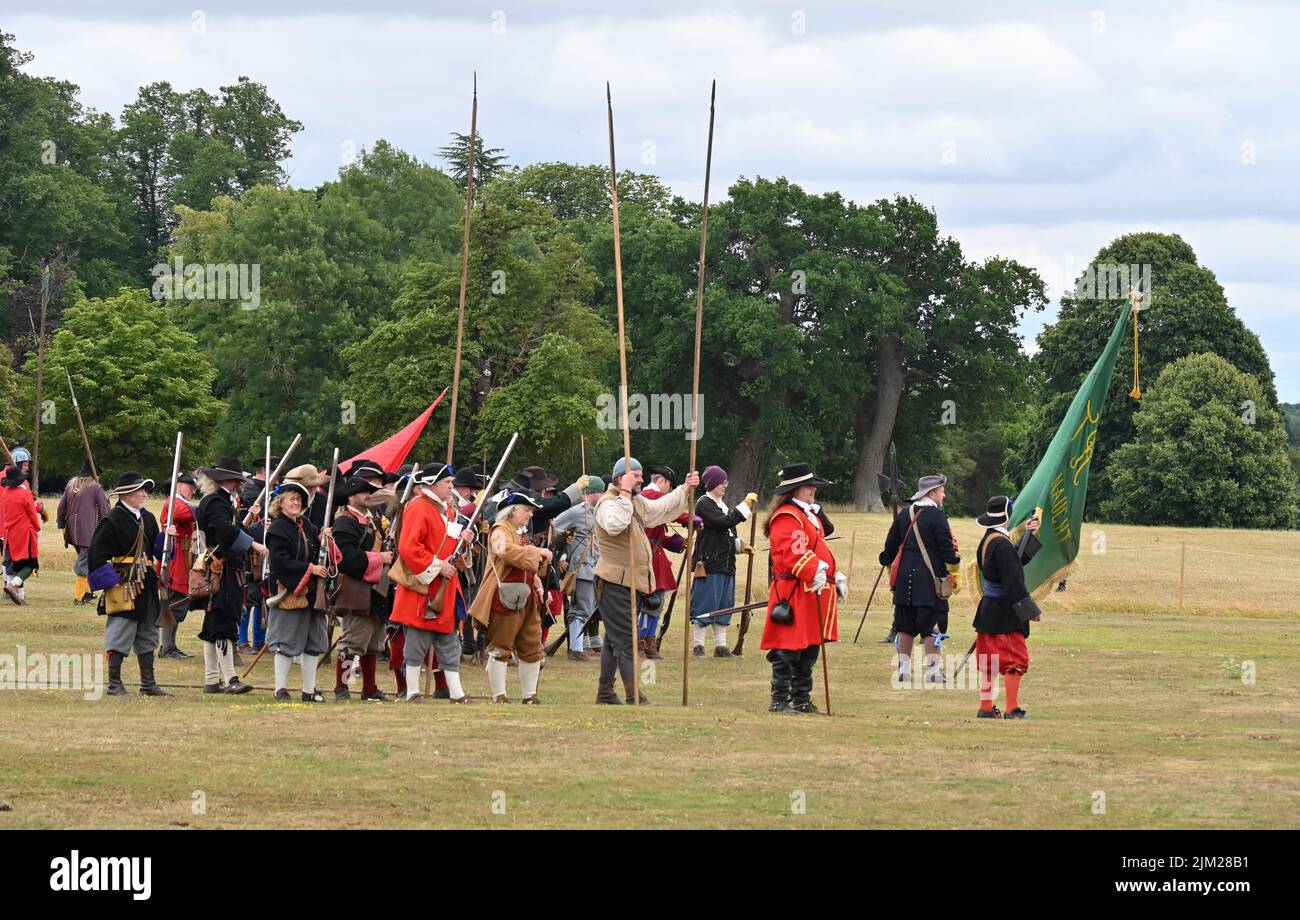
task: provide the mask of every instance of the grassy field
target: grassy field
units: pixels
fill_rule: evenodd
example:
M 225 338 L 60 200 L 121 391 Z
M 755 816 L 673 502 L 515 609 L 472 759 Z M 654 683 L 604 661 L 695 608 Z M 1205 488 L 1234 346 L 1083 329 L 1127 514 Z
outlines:
M 646 709 L 595 707 L 596 665 L 552 659 L 541 675 L 542 706 L 273 705 L 269 692 L 220 698 L 181 688 L 174 699 L 86 699 L 72 690 L 5 690 L 0 698 L 0 828 L 43 827 L 911 827 L 1296 827 L 1300 812 L 1300 534 L 1104 527 L 1105 553 L 1085 553 L 1065 592 L 1050 595 L 1030 642 L 1033 665 L 1021 691 L 1029 722 L 976 721 L 976 691 L 890 688 L 890 648 L 875 643 L 886 632 L 890 609 L 878 594 L 859 645 L 851 641 L 876 573 L 886 518 L 840 512 L 835 549 L 845 566 L 854 542 L 853 590 L 829 659 L 835 717 L 767 714 L 768 666 L 757 646 L 762 620 L 755 620 L 743 659 L 692 661 L 690 707 L 680 707 L 682 618 L 677 610 Z M 44 571 L 29 583 L 30 607 L 0 606 L 0 652 L 102 652 L 102 619 L 71 602 L 70 558 L 51 526 L 45 537 Z M 956 596 L 946 652 L 962 654 L 972 639 L 970 600 Z M 201 660 L 158 663 L 166 684 L 201 684 Z M 979 536 L 972 520 L 954 520 L 959 544 L 971 553 Z M 471 695 L 487 693 L 486 675 L 466 664 L 463 678 Z M 194 620 L 182 627 L 182 646 L 198 653 Z M 258 687 L 272 682 L 268 658 L 253 675 Z M 1179 570 L 1185 544 L 1184 604 L 1179 609 Z M 139 674 L 131 659 L 123 669 L 130 685 Z M 814 700 L 822 701 L 820 664 Z

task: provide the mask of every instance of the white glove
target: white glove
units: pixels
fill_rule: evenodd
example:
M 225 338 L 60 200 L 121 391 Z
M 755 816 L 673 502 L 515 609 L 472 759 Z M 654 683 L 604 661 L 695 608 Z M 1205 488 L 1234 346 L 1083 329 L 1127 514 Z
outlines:
M 836 590 L 840 599 L 842 600 L 847 598 L 848 593 L 847 578 L 845 574 L 841 572 L 837 572 L 836 577 Z
M 811 584 L 811 589 L 818 593 L 826 587 L 827 581 L 828 564 L 824 561 L 820 561 L 819 565 Z

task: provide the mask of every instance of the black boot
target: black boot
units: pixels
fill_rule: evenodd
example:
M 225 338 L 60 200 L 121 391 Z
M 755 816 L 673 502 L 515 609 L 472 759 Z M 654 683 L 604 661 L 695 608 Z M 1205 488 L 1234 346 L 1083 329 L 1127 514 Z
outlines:
M 789 665 L 784 655 L 778 650 L 771 650 L 767 656 L 772 666 L 771 689 L 771 703 L 768 711 L 775 713 L 788 713 L 792 711 L 790 702 L 791 692 L 791 677 Z
M 138 660 L 141 677 L 141 694 L 146 696 L 161 697 L 169 697 L 174 695 L 157 685 L 154 672 L 154 654 L 151 652 L 139 655 Z
M 809 655 L 806 649 L 801 655 L 792 683 L 791 703 L 794 711 L 800 713 L 819 713 L 819 709 L 811 700 L 813 685 L 812 669 L 816 658 L 815 654 Z M 814 645 L 813 650 L 818 649 Z
M 108 655 L 108 671 L 109 675 L 106 694 L 116 696 L 135 696 L 132 692 L 125 688 L 122 682 L 121 673 L 124 657 L 120 652 L 110 651 Z

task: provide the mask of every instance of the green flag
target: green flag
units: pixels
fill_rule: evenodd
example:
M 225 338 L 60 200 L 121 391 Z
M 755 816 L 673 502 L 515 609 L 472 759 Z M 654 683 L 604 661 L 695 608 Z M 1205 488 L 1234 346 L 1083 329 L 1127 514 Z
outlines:
M 1038 506 L 1044 510 L 1038 536 L 1043 546 L 1025 568 L 1026 584 L 1031 592 L 1059 576 L 1078 554 L 1087 488 L 1099 421 L 1121 343 L 1128 325 L 1131 306 L 1126 303 L 1102 353 L 1081 386 L 1037 468 L 1014 502 L 1011 525 L 1015 526 L 1027 520 Z

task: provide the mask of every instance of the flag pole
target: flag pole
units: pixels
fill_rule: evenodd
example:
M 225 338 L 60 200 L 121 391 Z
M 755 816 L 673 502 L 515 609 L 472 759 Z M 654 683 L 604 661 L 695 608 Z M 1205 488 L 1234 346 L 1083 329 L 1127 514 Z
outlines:
M 624 476 L 631 476 L 630 432 L 628 413 L 628 382 L 626 354 L 626 339 L 621 256 L 619 213 L 611 89 L 607 80 L 607 111 L 611 180 L 611 188 L 616 286 L 617 324 L 619 344 L 620 374 L 620 401 L 624 448 Z M 629 540 L 629 571 L 632 583 L 629 588 L 631 631 L 632 677 L 632 706 L 638 706 L 640 701 L 638 648 L 637 575 L 635 564 L 635 541 Z M 634 498 L 629 489 L 629 498 L 635 512 Z
M 709 188 L 715 112 L 716 78 L 712 84 L 711 90 L 705 176 L 697 283 L 691 424 L 690 458 L 688 475 L 696 469 L 699 434 L 698 417 L 702 330 L 709 206 Z M 686 616 L 690 617 L 694 567 L 690 563 L 693 553 L 695 527 L 692 522 L 687 529 L 686 550 L 686 576 L 683 600 Z M 689 694 L 689 672 L 691 653 L 691 630 L 687 627 L 683 630 L 682 705 L 687 707 Z M 688 514 L 693 516 L 695 505 L 695 486 L 688 486 Z
M 474 78 L 471 117 L 471 129 L 468 145 L 465 210 L 464 218 L 461 275 L 460 282 L 450 416 L 446 463 L 452 465 L 457 419 L 459 383 L 460 376 L 468 273 L 468 263 L 472 214 L 476 141 L 477 96 L 475 71 Z

